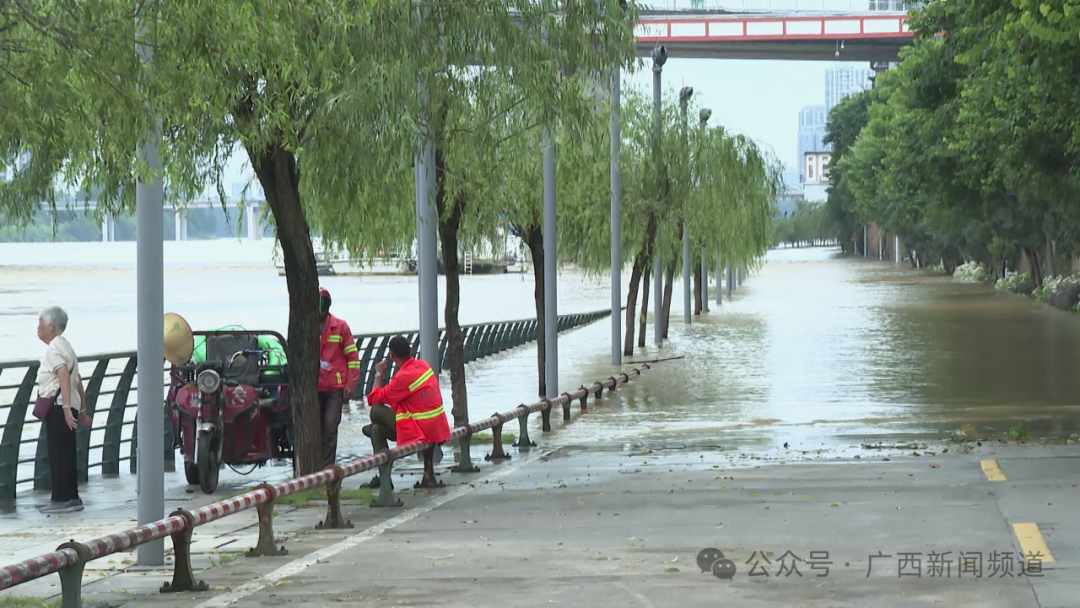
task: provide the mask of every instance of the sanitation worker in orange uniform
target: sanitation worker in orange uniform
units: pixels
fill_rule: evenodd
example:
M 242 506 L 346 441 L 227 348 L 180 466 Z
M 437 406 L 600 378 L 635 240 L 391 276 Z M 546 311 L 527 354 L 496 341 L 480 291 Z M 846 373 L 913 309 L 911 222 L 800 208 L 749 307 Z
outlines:
M 332 301 L 327 289 L 319 287 L 320 301 L 320 368 L 317 387 L 320 409 L 324 468 L 335 464 L 338 439 L 338 428 L 341 420 L 344 403 L 354 397 L 354 391 L 360 376 L 360 361 L 352 332 L 347 323 L 329 312 Z
M 434 452 L 438 446 L 449 439 L 450 430 L 443 406 L 442 396 L 437 377 L 431 367 L 424 361 L 413 358 L 410 342 L 402 336 L 396 336 L 389 341 L 390 358 L 398 368 L 388 385 L 383 386 L 383 379 L 387 366 L 386 360 L 376 364 L 377 375 L 373 389 L 367 396 L 372 424 L 365 426 L 363 432 L 371 438 L 372 446 L 376 453 L 388 449 L 388 440 L 395 441 L 399 446 L 423 440 L 431 445 L 423 451 L 424 472 L 420 487 L 435 487 L 439 485 L 434 473 Z M 381 482 L 377 475 L 367 487 L 378 488 Z

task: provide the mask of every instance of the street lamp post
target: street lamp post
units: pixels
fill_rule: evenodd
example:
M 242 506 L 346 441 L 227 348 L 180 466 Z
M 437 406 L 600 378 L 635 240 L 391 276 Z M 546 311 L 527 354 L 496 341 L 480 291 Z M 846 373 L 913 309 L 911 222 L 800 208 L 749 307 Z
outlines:
M 708 283 L 709 278 L 706 245 L 702 244 L 701 272 L 702 290 L 702 304 L 704 312 L 709 312 Z M 703 107 L 699 112 L 699 123 L 702 129 L 707 128 L 707 123 L 711 115 L 711 110 Z M 719 301 L 719 292 L 720 286 L 718 281 L 717 288 L 717 296 Z
M 664 46 L 656 46 L 651 53 L 653 61 L 653 96 L 654 126 L 654 153 L 656 162 L 659 163 L 661 156 L 662 126 L 662 97 L 661 82 L 662 68 L 667 58 L 667 53 Z M 663 268 L 661 256 L 656 254 L 654 264 L 654 342 L 659 346 L 662 342 L 662 280 Z
M 688 215 L 684 206 L 683 229 L 682 235 L 683 247 L 683 281 L 684 303 L 684 324 L 690 324 L 692 319 L 692 303 L 690 270 L 691 266 L 690 245 L 688 234 Z M 689 100 L 693 93 L 693 87 L 683 87 L 680 91 L 679 96 L 681 127 L 684 150 L 688 155 L 687 110 Z
M 621 177 L 619 159 L 621 152 L 621 125 L 620 121 L 621 85 L 621 71 L 616 65 L 612 76 L 610 98 L 610 156 L 610 177 L 611 199 L 610 206 L 611 228 L 611 339 L 612 365 L 617 366 L 622 362 L 621 336 L 622 332 L 621 321 L 621 271 L 622 267 L 621 246 Z

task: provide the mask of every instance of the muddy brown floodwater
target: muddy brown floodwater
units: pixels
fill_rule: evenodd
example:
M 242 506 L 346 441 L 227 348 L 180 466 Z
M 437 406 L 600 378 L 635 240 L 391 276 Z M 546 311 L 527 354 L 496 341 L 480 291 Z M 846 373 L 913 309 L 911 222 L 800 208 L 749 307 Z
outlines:
M 642 447 L 722 446 L 726 449 L 769 449 L 786 443 L 804 450 L 877 443 L 946 439 L 963 428 L 971 436 L 999 435 L 1024 425 L 1032 438 L 1050 435 L 1061 437 L 1080 431 L 1080 380 L 1075 353 L 1080 352 L 1080 318 L 1030 299 L 889 263 L 839 256 L 834 248 L 771 250 L 766 266 L 747 280 L 732 302 L 726 300 L 688 326 L 682 323 L 681 300 L 673 304 L 669 343 L 637 358 L 685 356 L 682 360 L 663 362 L 622 391 L 620 401 L 573 422 L 560 440 L 580 444 L 622 442 Z M 577 370 L 582 381 L 610 373 L 605 361 L 607 324 L 582 330 L 595 336 L 592 363 Z

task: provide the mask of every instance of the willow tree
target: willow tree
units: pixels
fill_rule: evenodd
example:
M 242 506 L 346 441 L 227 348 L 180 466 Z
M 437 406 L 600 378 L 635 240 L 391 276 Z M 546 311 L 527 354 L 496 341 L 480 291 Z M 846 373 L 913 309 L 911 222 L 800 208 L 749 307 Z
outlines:
M 509 229 L 527 248 L 533 263 L 534 301 L 537 324 L 537 352 L 538 396 L 546 396 L 545 251 L 543 225 L 543 199 L 542 176 L 543 139 L 541 126 L 535 122 L 535 112 L 525 103 L 509 114 L 508 135 L 498 148 L 496 162 L 500 184 L 490 193 Z M 557 228 L 559 259 L 576 261 L 582 247 L 604 248 L 604 243 L 595 238 L 584 239 L 584 243 L 569 241 L 567 234 L 576 240 L 581 222 L 593 222 L 588 228 L 593 231 L 607 222 L 596 222 L 584 209 L 601 206 L 608 210 L 610 156 L 607 105 L 597 100 L 594 113 L 575 123 L 564 124 L 548 131 L 554 139 L 556 148 Z M 581 78 L 576 84 L 588 86 L 588 80 Z M 577 94 L 588 95 L 584 87 Z
M 58 107 L 69 112 L 53 120 L 35 137 L 16 142 L 16 150 L 28 152 L 31 160 L 20 190 L 34 177 L 38 196 L 26 200 L 45 198 L 56 177 L 75 181 L 79 190 L 99 192 L 98 207 L 133 207 L 136 166 L 134 155 L 139 141 L 154 129 L 153 115 L 161 122 L 163 135 L 160 145 L 167 201 L 180 205 L 212 188 L 225 205 L 223 178 L 226 162 L 239 149 L 247 156 L 266 197 L 284 256 L 289 298 L 288 352 L 299 471 L 306 474 L 321 468 L 321 432 L 316 390 L 318 366 L 318 282 L 307 214 L 316 206 L 331 207 L 342 203 L 356 189 L 346 181 L 324 180 L 319 173 L 338 174 L 330 165 L 342 163 L 348 148 L 371 150 L 400 115 L 395 94 L 415 86 L 415 79 L 395 69 L 417 41 L 410 26 L 408 7 L 392 3 L 327 0 L 286 4 L 257 0 L 233 4 L 196 0 L 182 3 L 142 3 L 138 16 L 145 28 L 136 39 L 134 20 L 119 21 L 127 30 L 109 39 L 94 57 L 107 81 L 92 80 L 52 59 L 39 75 L 57 89 L 32 99 L 39 113 L 49 117 L 55 95 L 65 96 Z M 128 14 L 131 3 L 101 0 L 92 7 L 106 16 Z M 153 66 L 142 66 L 134 52 L 136 40 L 153 48 Z M 368 165 L 382 163 L 379 155 L 369 155 L 361 161 Z
M 597 73 L 613 65 L 622 67 L 634 57 L 633 10 L 620 8 L 622 2 L 501 0 L 487 2 L 419 3 L 410 27 L 413 44 L 399 56 L 395 71 L 413 77 L 411 85 L 393 90 L 399 123 L 408 127 L 406 134 L 387 127 L 399 141 L 380 148 L 393 167 L 355 171 L 343 166 L 341 180 L 362 178 L 366 183 L 351 203 L 358 217 L 373 217 L 389 202 L 403 208 L 378 224 L 384 232 L 366 234 L 363 224 L 320 224 L 325 238 L 353 249 L 363 244 L 394 242 L 402 248 L 415 237 L 415 217 L 405 194 L 412 188 L 405 169 L 412 161 L 411 152 L 402 152 L 425 128 L 434 133 L 436 186 L 433 196 L 438 218 L 437 230 L 448 289 L 444 313 L 455 426 L 469 422 L 464 365 L 464 339 L 458 316 L 459 296 L 458 257 L 462 250 L 493 241 L 506 216 L 505 179 L 499 168 L 499 151 L 513 139 L 547 124 L 552 131 L 589 120 L 594 107 L 580 91 L 581 82 L 567 74 L 567 65 L 582 73 Z M 517 107 L 528 111 L 523 123 L 506 118 Z M 543 187 L 539 181 L 531 186 L 538 190 Z
M 700 123 L 696 126 L 688 126 L 685 145 L 679 130 L 677 142 L 680 148 L 666 154 L 669 164 L 671 207 L 657 239 L 659 249 L 669 261 L 665 269 L 666 280 L 662 312 L 662 334 L 666 338 L 675 271 L 681 265 L 683 221 L 693 242 L 691 265 L 700 268 L 702 246 L 710 257 L 706 262 L 715 264 L 722 261 L 733 266 L 756 267 L 773 239 L 772 212 L 774 202 L 782 188 L 782 166 L 776 158 L 744 135 L 729 133 L 720 127 L 712 128 Z M 697 103 L 688 105 L 688 115 L 697 116 Z

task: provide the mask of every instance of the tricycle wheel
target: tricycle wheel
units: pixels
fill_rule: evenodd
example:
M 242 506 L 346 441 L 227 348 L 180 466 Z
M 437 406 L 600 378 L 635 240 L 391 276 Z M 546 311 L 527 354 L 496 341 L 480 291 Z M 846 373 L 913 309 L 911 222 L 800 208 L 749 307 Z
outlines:
M 199 436 L 197 451 L 197 465 L 198 483 L 204 493 L 211 494 L 217 490 L 220 464 L 217 447 L 218 439 L 210 433 L 204 433 Z
M 186 479 L 189 485 L 199 485 L 199 477 L 197 465 L 193 462 L 184 462 L 184 470 Z

